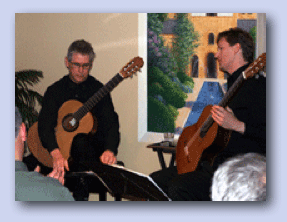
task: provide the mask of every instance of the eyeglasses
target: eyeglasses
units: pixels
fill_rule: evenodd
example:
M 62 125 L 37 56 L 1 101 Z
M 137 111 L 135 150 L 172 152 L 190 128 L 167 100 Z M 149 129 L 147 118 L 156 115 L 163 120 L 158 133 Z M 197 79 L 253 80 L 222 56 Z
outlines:
M 78 69 L 82 67 L 85 71 L 86 70 L 90 68 L 91 66 L 91 64 L 90 63 L 86 63 L 82 64 L 78 63 L 70 62 L 71 63 L 73 68 L 78 68 Z

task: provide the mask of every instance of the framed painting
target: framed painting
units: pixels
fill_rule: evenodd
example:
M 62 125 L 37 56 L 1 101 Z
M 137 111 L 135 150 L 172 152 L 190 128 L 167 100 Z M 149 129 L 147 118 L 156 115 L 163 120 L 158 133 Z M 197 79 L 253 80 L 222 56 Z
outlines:
M 218 104 L 226 91 L 226 75 L 220 71 L 216 61 L 215 55 L 217 51 L 216 37 L 218 33 L 233 27 L 238 27 L 247 31 L 252 35 L 256 44 L 256 50 L 255 55 L 257 56 L 262 52 L 266 52 L 266 13 L 146 13 L 148 14 L 140 13 L 138 22 L 139 55 L 143 57 L 146 65 L 143 70 L 143 74 L 138 78 L 138 140 L 141 142 L 151 142 L 162 141 L 164 133 L 173 133 L 176 135 L 180 135 L 183 129 L 188 126 L 196 123 L 204 107 L 209 104 Z

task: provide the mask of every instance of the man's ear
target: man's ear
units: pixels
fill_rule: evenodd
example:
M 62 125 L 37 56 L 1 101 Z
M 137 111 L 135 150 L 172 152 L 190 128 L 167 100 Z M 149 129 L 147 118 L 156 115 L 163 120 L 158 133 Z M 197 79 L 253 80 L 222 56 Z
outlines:
M 20 132 L 19 133 L 22 141 L 26 141 L 27 137 L 26 136 L 26 127 L 24 123 L 22 123 L 20 128 Z
M 241 50 L 241 45 L 238 43 L 237 43 L 233 46 L 236 54 L 237 53 Z
M 65 66 L 68 68 L 69 68 L 69 64 L 68 59 L 69 58 L 65 57 L 64 62 L 65 62 Z
M 91 70 L 93 66 L 93 61 L 90 66 L 89 71 Z

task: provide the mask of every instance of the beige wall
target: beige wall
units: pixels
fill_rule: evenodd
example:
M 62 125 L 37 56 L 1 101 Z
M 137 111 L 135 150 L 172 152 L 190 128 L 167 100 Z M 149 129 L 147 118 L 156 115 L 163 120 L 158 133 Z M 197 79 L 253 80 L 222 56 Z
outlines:
M 96 14 L 15 14 L 15 71 L 26 69 L 37 69 L 43 71 L 44 78 L 41 81 L 34 89 L 42 94 L 46 91 L 47 87 L 67 73 L 67 69 L 64 65 L 64 58 L 70 43 L 77 39 L 84 39 L 90 42 L 93 46 L 97 56 L 91 74 L 104 83 L 111 79 L 130 59 L 138 55 L 138 14 L 122 14 L 118 13 L 112 14 L 98 13 Z M 156 153 L 146 148 L 147 143 L 138 143 L 138 76 L 131 79 L 126 79 L 111 93 L 115 108 L 119 115 L 121 136 L 121 141 L 119 149 L 118 159 L 123 160 L 128 168 L 138 171 L 142 173 L 148 174 L 160 168 Z

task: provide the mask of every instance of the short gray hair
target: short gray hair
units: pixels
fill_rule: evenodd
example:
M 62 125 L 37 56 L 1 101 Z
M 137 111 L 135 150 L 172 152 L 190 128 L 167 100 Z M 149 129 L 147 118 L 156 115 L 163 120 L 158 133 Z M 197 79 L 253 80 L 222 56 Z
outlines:
M 221 165 L 219 167 L 214 174 L 212 183 L 211 192 L 212 200 L 215 201 L 266 201 L 266 157 L 262 155 L 254 153 L 249 153 L 244 155 L 240 155 L 230 159 Z
M 88 42 L 82 39 L 81 40 L 77 40 L 75 41 L 69 46 L 67 54 L 68 61 L 71 62 L 72 60 L 73 53 L 79 53 L 83 55 L 88 55 L 89 57 L 89 62 L 91 63 L 93 62 L 96 55 L 95 54 L 93 50 L 92 45 Z
M 15 139 L 17 138 L 19 133 L 22 122 L 22 117 L 19 111 L 18 107 L 15 107 Z

